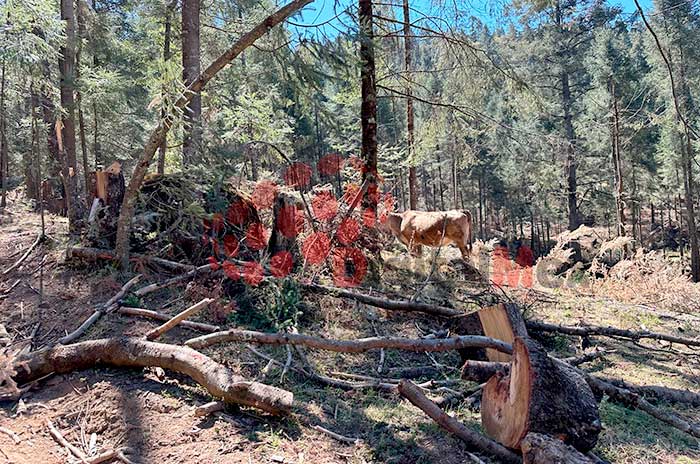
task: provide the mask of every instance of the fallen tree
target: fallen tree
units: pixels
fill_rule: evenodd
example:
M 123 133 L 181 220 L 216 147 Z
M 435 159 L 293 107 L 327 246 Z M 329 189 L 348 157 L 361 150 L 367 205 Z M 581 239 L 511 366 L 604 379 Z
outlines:
M 357 353 L 377 349 L 393 349 L 420 352 L 436 352 L 456 350 L 463 348 L 474 347 L 490 348 L 505 353 L 511 353 L 511 346 L 505 342 L 484 336 L 466 336 L 437 339 L 417 339 L 394 337 L 373 337 L 351 340 L 338 340 L 300 334 L 288 333 L 265 333 L 253 331 L 236 329 L 228 330 L 201 336 L 186 341 L 185 345 L 194 348 L 199 349 L 218 344 L 229 342 L 265 344 L 270 345 L 300 345 L 323 350 L 347 353 Z
M 482 423 L 488 435 L 510 448 L 520 448 L 522 441 L 528 433 L 535 432 L 560 437 L 567 443 L 582 451 L 588 451 L 594 447 L 601 429 L 598 406 L 593 393 L 583 377 L 572 367 L 563 363 L 557 363 L 532 339 L 525 337 L 515 337 L 511 365 L 508 375 L 498 372 L 488 380 L 483 389 L 481 404 Z
M 293 402 L 293 394 L 288 391 L 275 387 L 244 379 L 210 358 L 190 348 L 132 338 L 110 338 L 82 342 L 70 345 L 58 346 L 26 354 L 14 360 L 15 372 L 11 378 L 16 384 L 21 385 L 41 378 L 52 373 L 63 374 L 101 366 L 118 367 L 160 367 L 188 376 L 201 385 L 213 396 L 226 402 L 257 408 L 272 414 L 284 414 L 290 412 Z
M 633 331 L 613 327 L 591 326 L 570 326 L 551 324 L 534 321 L 527 321 L 526 326 L 528 330 L 544 332 L 554 332 L 585 337 L 590 336 L 603 336 L 627 338 L 632 340 L 649 339 L 660 340 L 682 344 L 688 346 L 696 346 L 700 347 L 700 339 L 694 339 L 647 331 Z
M 700 427 L 670 412 L 658 408 L 642 397 L 647 394 L 665 401 L 686 403 L 697 406 L 700 395 L 692 392 L 656 386 L 641 386 L 633 385 L 617 380 L 602 379 L 577 369 L 596 396 L 600 398 L 606 394 L 611 401 L 621 404 L 632 409 L 638 409 L 643 411 L 663 422 L 695 437 L 700 439 Z M 496 362 L 488 362 L 468 361 L 462 369 L 462 378 L 480 383 L 485 382 L 495 375 L 503 376 L 509 372 L 510 367 L 508 363 Z M 563 361 L 552 358 L 557 365 L 566 365 Z

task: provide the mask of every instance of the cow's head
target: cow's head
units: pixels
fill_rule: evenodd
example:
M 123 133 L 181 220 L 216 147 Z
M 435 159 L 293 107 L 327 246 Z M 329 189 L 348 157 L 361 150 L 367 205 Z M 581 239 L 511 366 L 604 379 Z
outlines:
M 402 214 L 398 213 L 391 212 L 387 214 L 387 218 L 385 222 L 381 224 L 380 228 L 383 232 L 392 234 L 397 238 L 400 234 L 401 230 Z

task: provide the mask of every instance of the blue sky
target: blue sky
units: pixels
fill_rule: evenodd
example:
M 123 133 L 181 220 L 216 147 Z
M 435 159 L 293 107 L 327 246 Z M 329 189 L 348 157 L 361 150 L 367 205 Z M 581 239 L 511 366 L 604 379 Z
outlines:
M 317 30 L 304 28 L 300 28 L 299 32 L 324 34 L 328 36 L 336 36 L 338 30 L 344 30 L 348 28 L 342 23 L 348 23 L 349 18 L 335 17 L 350 5 L 356 4 L 358 0 L 316 0 L 304 10 L 301 15 L 294 18 L 291 22 L 307 25 L 320 25 Z M 494 26 L 502 25 L 500 10 L 506 0 L 479 1 L 481 0 L 461 0 L 453 2 L 438 2 L 427 0 L 411 0 L 410 4 L 414 9 L 429 15 L 444 17 L 444 13 L 440 14 L 434 4 L 441 3 L 449 4 L 448 9 L 454 15 L 454 4 L 458 5 L 464 15 L 477 17 L 486 24 Z M 625 14 L 631 14 L 635 12 L 636 8 L 633 0 L 608 0 L 608 4 L 621 6 Z M 638 0 L 645 12 L 652 8 L 652 0 Z M 379 3 L 391 3 L 400 5 L 403 0 L 375 0 Z M 412 22 L 420 15 L 416 12 L 412 12 Z

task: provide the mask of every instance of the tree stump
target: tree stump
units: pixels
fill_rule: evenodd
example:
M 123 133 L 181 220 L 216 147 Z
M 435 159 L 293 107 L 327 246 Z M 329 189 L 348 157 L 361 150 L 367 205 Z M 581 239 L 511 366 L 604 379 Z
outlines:
M 596 400 L 585 379 L 573 369 L 562 363 L 555 363 L 537 343 L 526 337 L 516 337 L 513 346 L 513 353 L 509 375 L 498 373 L 487 382 L 483 390 L 481 408 L 482 423 L 488 435 L 510 448 L 518 449 L 528 433 L 535 432 L 554 436 L 582 451 L 588 451 L 595 446 L 601 427 Z
M 297 211 L 303 211 L 303 205 L 299 199 L 290 192 L 278 191 L 275 198 L 273 206 L 273 221 L 271 234 L 268 245 L 268 250 L 271 256 L 281 251 L 287 251 L 298 256 L 297 235 L 299 228 L 297 222 Z
M 511 303 L 501 304 L 480 309 L 478 313 L 484 335 L 493 338 L 512 344 L 516 337 L 527 337 L 528 335 L 526 327 L 519 309 L 517 305 Z M 499 352 L 491 349 L 486 349 L 486 355 L 489 361 L 500 362 L 509 362 L 512 357 L 508 354 Z

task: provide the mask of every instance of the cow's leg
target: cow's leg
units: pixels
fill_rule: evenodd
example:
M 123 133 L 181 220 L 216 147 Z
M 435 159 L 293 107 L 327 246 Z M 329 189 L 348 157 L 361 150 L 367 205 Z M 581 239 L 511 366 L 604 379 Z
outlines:
M 462 259 L 466 262 L 468 262 L 470 258 L 471 254 L 471 247 L 467 247 L 463 245 L 459 246 L 458 247 L 462 255 Z

